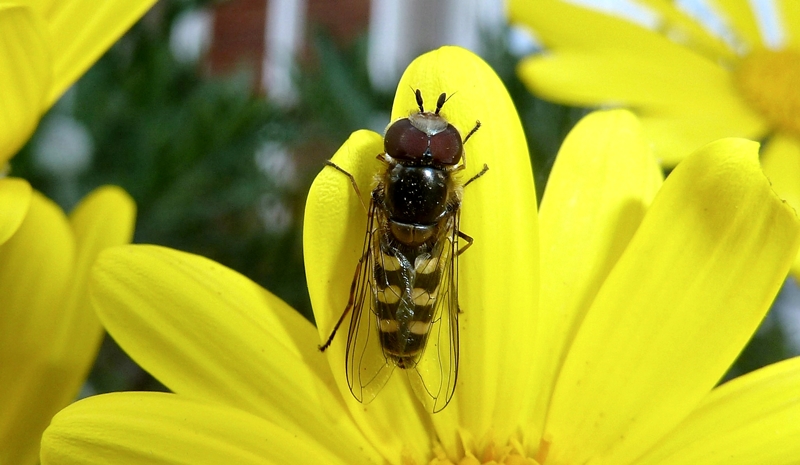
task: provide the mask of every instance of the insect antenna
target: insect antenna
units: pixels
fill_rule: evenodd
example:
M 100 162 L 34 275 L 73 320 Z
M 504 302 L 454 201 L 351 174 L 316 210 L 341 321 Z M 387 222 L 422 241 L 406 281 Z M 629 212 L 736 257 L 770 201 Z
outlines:
M 438 115 L 440 111 L 447 99 L 446 93 L 441 93 L 437 101 L 437 104 L 436 109 L 434 114 Z
M 423 101 L 422 94 L 421 96 L 421 91 L 418 89 L 416 89 L 415 94 L 417 104 L 421 113 L 424 112 Z

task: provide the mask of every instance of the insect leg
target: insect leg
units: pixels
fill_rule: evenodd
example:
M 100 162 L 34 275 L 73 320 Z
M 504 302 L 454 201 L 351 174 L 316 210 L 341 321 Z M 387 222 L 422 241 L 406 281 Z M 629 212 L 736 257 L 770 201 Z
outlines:
M 352 174 L 347 171 L 334 163 L 330 160 L 326 160 L 324 164 L 333 168 L 347 176 L 350 181 L 352 186 L 356 193 L 359 200 L 364 208 L 365 212 L 369 212 L 364 202 L 359 189 L 357 185 L 356 181 Z
M 473 128 L 466 136 L 463 143 L 466 144 L 466 143 L 470 138 L 481 126 L 481 125 L 480 121 L 476 121 L 476 125 Z
M 463 231 L 457 230 L 459 231 L 456 231 L 457 236 L 467 241 L 467 244 L 463 247 L 457 251 L 456 256 L 460 256 L 463 253 L 473 244 L 474 240 L 472 237 L 462 232 Z
M 356 268 L 351 286 L 348 302 L 346 307 L 333 329 L 330 335 L 324 344 L 317 346 L 322 353 L 329 347 L 332 342 L 337 331 L 343 322 L 345 318 L 353 308 L 355 297 L 355 290 L 362 265 L 368 254 L 364 254 L 359 261 Z
M 476 121 L 476 125 L 467 135 L 463 142 L 464 146 L 469 139 L 481 126 L 480 121 Z M 452 171 L 460 171 L 466 168 L 466 152 L 462 152 L 462 163 L 456 168 Z M 474 177 L 467 182 L 468 184 Z M 489 168 L 484 168 L 487 169 Z
M 465 183 L 463 187 L 465 187 L 485 174 L 488 170 L 488 165 L 484 164 L 484 166 L 482 170 L 467 181 Z

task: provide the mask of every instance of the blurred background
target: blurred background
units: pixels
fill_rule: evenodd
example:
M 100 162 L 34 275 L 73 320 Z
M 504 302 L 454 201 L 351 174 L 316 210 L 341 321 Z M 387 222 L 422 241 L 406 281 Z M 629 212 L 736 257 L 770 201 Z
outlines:
M 73 87 L 43 119 L 35 135 L 13 162 L 14 174 L 29 179 L 33 185 L 69 211 L 82 196 L 101 184 L 119 184 L 134 197 L 139 208 L 134 242 L 159 244 L 209 257 L 245 275 L 288 302 L 313 322 L 303 269 L 302 222 L 305 197 L 315 175 L 352 131 L 366 127 L 381 133 L 388 122 L 397 79 L 413 57 L 444 44 L 458 44 L 479 54 L 497 71 L 512 95 L 526 131 L 539 199 L 561 140 L 587 109 L 563 107 L 537 99 L 528 93 L 513 73 L 519 57 L 536 52 L 535 40 L 507 26 L 500 0 L 233 0 L 225 2 L 202 0 L 162 0 Z M 772 312 L 729 375 L 737 375 L 800 352 L 800 293 L 793 281 L 786 284 Z M 107 337 L 83 394 L 123 390 L 163 390 Z

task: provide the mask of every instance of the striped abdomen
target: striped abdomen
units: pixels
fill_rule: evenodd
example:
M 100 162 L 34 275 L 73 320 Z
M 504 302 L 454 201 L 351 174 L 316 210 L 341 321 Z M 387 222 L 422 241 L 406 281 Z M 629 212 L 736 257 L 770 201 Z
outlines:
M 419 247 L 412 250 L 401 251 L 396 249 L 389 251 L 382 247 L 376 255 L 375 271 L 376 295 L 375 307 L 378 319 L 380 340 L 385 355 L 393 359 L 399 368 L 409 368 L 414 366 L 426 343 L 433 319 L 441 273 L 440 256 L 432 256 L 428 247 Z

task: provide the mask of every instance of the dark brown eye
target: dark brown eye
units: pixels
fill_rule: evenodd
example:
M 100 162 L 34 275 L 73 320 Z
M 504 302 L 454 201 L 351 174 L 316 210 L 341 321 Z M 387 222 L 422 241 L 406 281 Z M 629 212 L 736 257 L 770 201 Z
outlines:
M 460 160 L 463 148 L 461 136 L 454 126 L 448 124 L 447 128 L 443 131 L 431 136 L 430 145 L 431 153 L 435 161 L 443 165 L 456 165 Z
M 417 160 L 421 158 L 428 147 L 428 137 L 424 132 L 413 126 L 411 122 L 408 118 L 404 118 L 393 123 L 387 130 L 384 139 L 384 146 L 385 152 L 393 158 L 409 160 Z

